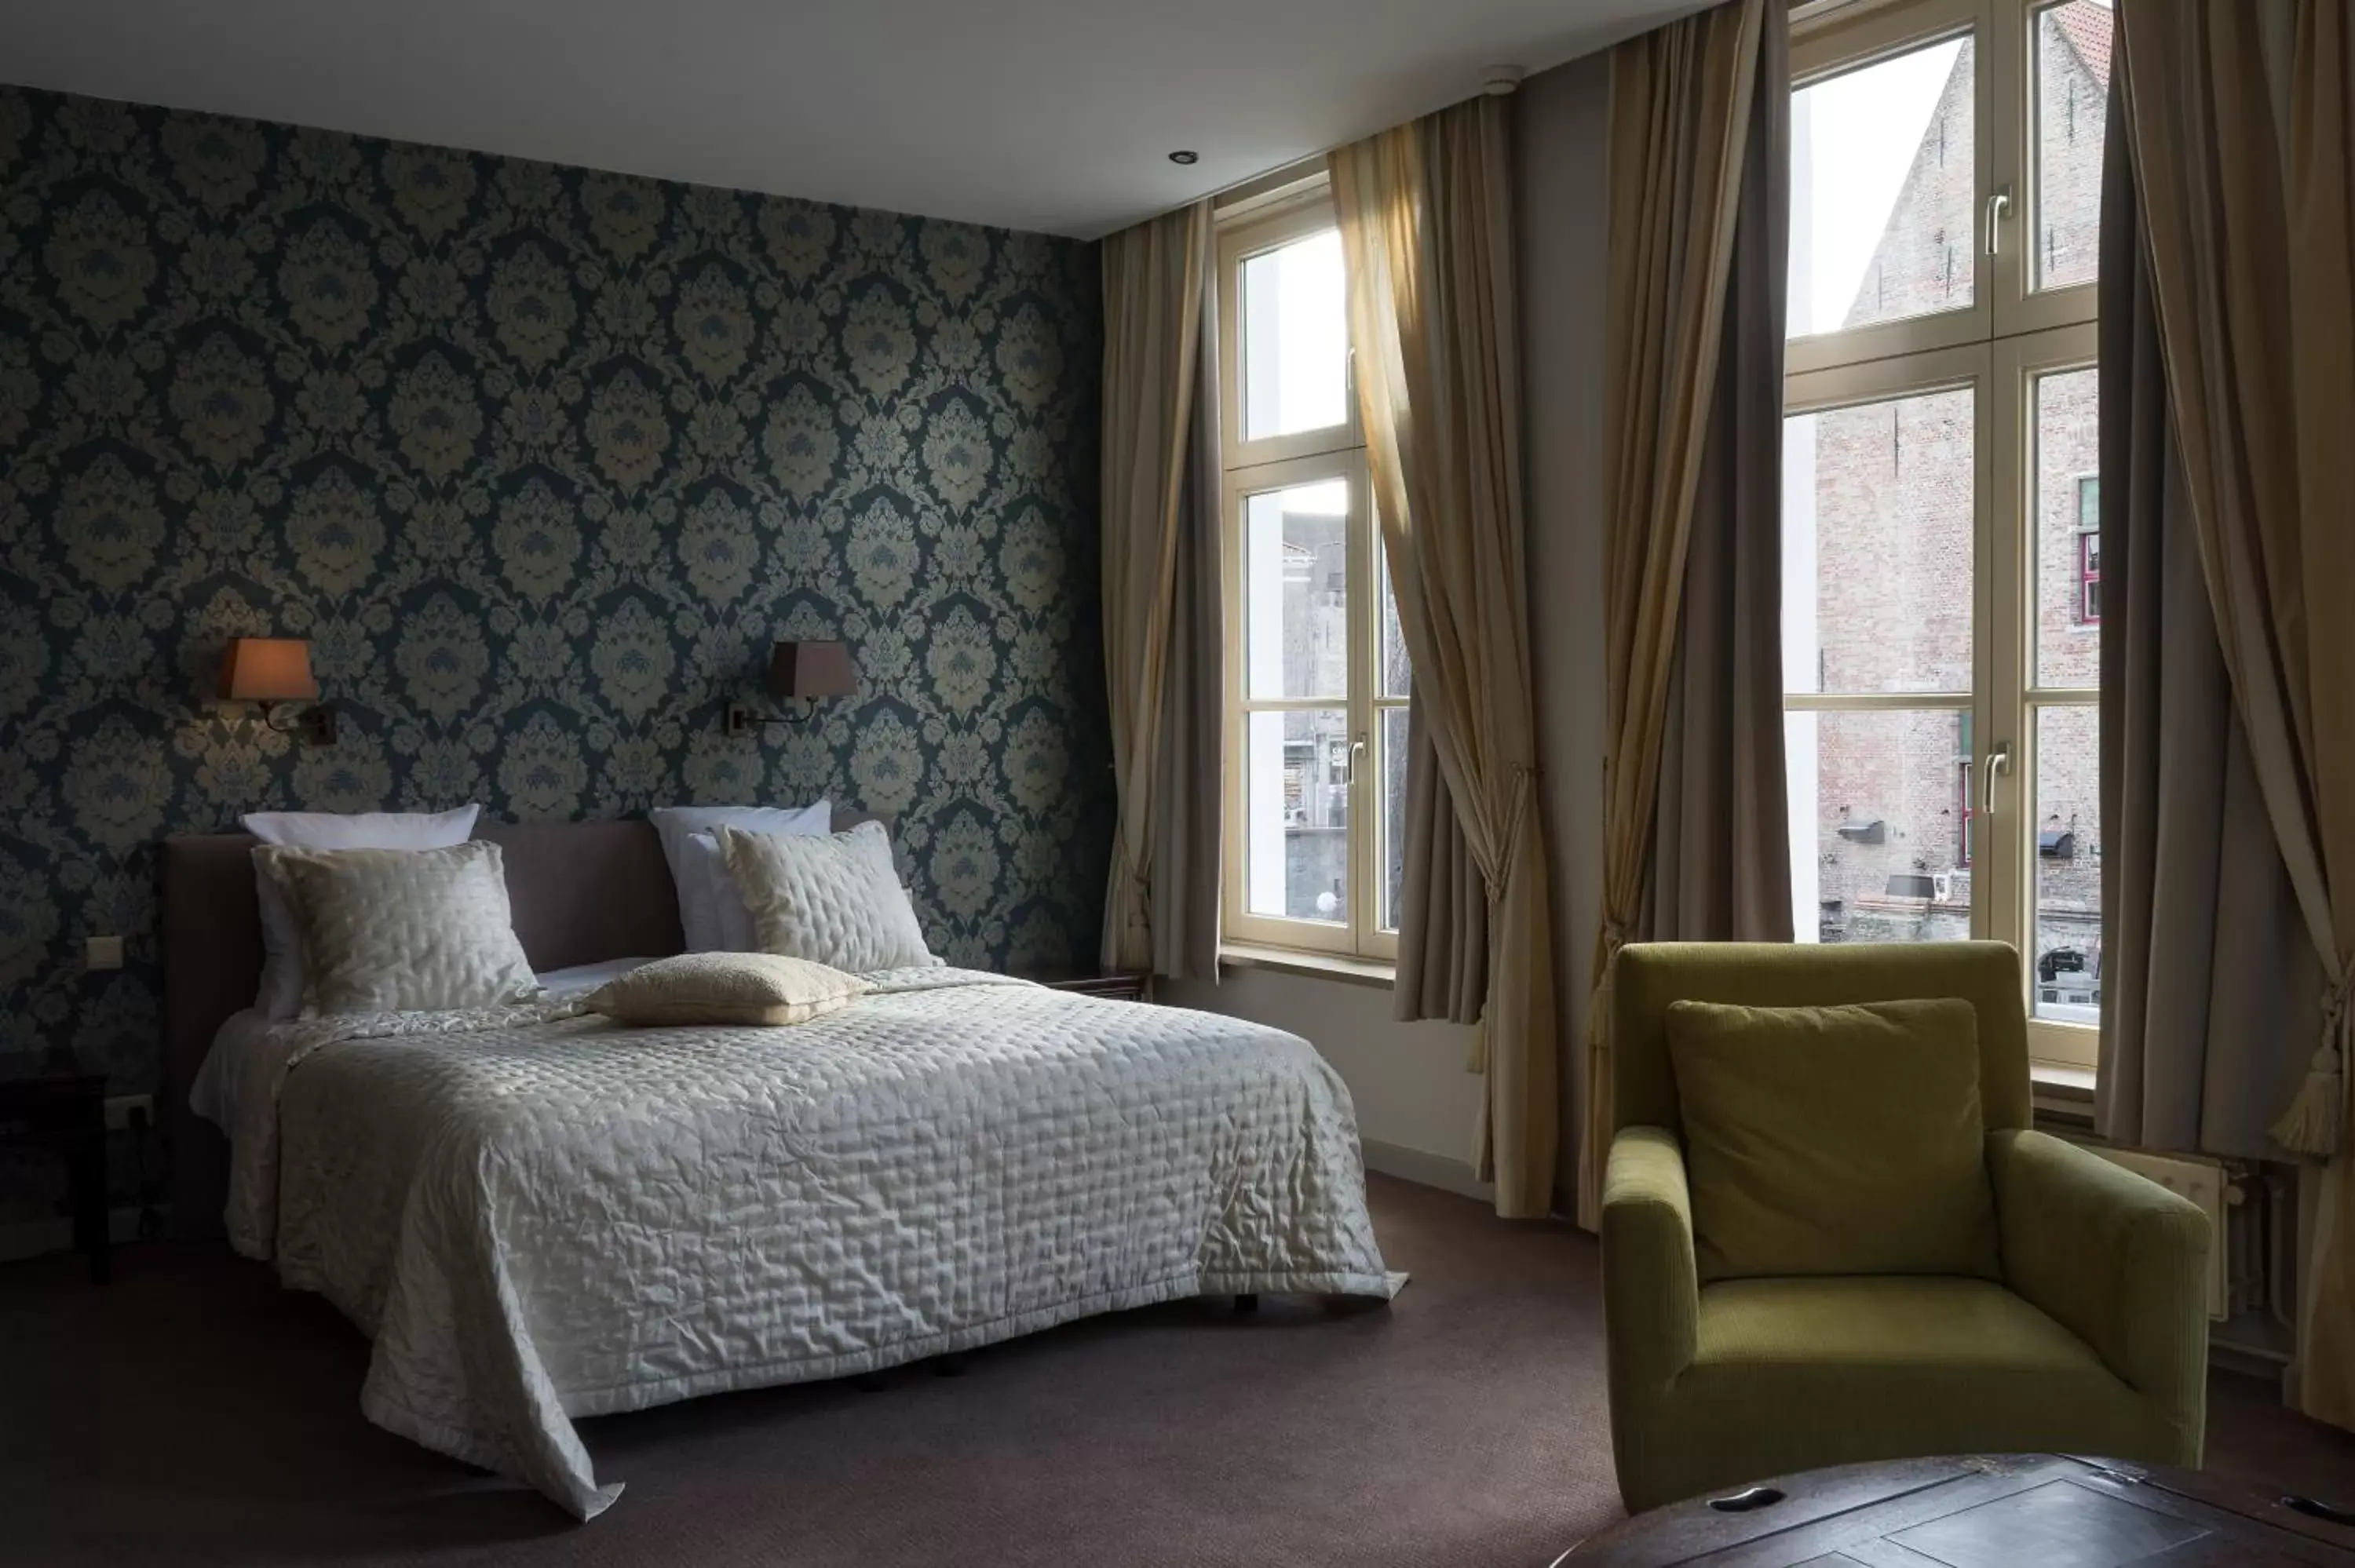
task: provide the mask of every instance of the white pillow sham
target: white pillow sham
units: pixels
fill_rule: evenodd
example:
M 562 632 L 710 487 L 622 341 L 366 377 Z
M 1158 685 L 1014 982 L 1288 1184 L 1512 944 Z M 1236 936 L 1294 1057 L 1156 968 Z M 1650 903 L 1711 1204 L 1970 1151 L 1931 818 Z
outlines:
M 467 1009 L 526 1001 L 538 994 L 539 985 L 514 930 L 500 849 L 487 841 L 429 850 L 323 850 L 267 846 L 254 852 L 265 875 L 276 882 L 300 922 L 305 963 L 303 1016 Z
M 806 806 L 792 808 L 734 806 L 655 808 L 648 812 L 673 874 L 687 952 L 730 949 L 719 925 L 719 911 L 723 906 L 724 872 L 714 858 L 696 855 L 687 842 L 694 834 L 709 834 L 720 825 L 780 835 L 825 835 L 831 832 L 831 801 L 822 800 Z
M 928 949 L 912 906 L 893 865 L 888 836 L 879 822 L 868 821 L 846 832 L 823 836 L 781 836 L 722 826 L 714 831 L 721 856 L 751 916 L 760 950 L 809 960 L 854 973 L 941 963 Z
M 751 916 L 722 859 L 714 833 L 698 832 L 687 836 L 685 852 L 694 867 L 695 883 L 705 895 L 703 916 L 706 933 L 711 938 L 711 947 L 690 951 L 756 952 L 760 950 Z
M 277 811 L 248 813 L 240 820 L 247 831 L 268 845 L 327 850 L 445 848 L 471 839 L 481 808 L 477 803 L 438 813 L 339 813 Z M 257 866 L 256 880 L 266 958 L 254 1009 L 274 1022 L 296 1018 L 302 1008 L 304 979 L 301 932 L 293 911 L 277 885 Z

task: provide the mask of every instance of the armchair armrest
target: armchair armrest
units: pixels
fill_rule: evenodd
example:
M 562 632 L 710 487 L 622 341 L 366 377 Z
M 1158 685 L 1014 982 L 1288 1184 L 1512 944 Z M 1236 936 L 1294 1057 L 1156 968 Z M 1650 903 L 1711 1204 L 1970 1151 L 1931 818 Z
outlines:
M 2074 1144 L 2034 1131 L 2006 1129 L 1988 1134 L 1987 1161 L 1998 1210 L 2001 1256 L 2009 1287 L 2089 1343 L 2114 1373 L 2181 1420 L 2188 1417 L 2195 1464 L 2205 1393 L 2210 1227 L 2206 1215 L 2189 1201 Z
M 1698 1309 L 1698 1286 L 1688 1177 L 1678 1140 L 1672 1132 L 1657 1127 L 1631 1127 L 1614 1137 L 1607 1161 L 1601 1216 L 1601 1238 L 1609 1361 L 1614 1404 L 1644 1388 L 1666 1385 L 1690 1362 L 1695 1351 Z

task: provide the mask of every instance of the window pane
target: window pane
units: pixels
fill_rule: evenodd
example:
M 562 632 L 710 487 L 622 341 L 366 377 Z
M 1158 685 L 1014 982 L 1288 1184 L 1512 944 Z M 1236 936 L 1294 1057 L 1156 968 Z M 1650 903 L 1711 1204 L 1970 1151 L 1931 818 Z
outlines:
M 1245 503 L 1244 572 L 1246 695 L 1260 700 L 1311 697 L 1345 699 L 1348 692 L 1348 529 L 1350 485 L 1337 477 L 1248 496 Z
M 1402 896 L 1407 837 L 1406 803 L 1409 755 L 1409 714 L 1404 707 L 1387 707 L 1380 710 L 1380 740 L 1381 751 L 1379 777 L 1381 797 L 1382 838 L 1380 859 L 1383 876 L 1380 925 L 1385 930 L 1396 930 Z
M 1411 695 L 1412 683 L 1411 664 L 1404 643 L 1386 556 L 1380 541 L 1376 541 L 1376 553 L 1380 561 L 1381 646 L 1380 650 L 1381 681 L 1380 696 L 1403 698 Z
M 2105 107 L 2109 84 L 2113 14 L 2107 0 L 2069 0 L 2037 13 L 2035 30 L 2036 287 L 2051 288 L 2091 282 L 2096 278 Z
M 2035 826 L 2033 959 L 2036 967 L 2034 1016 L 2051 1021 L 2098 1025 L 2101 977 L 2098 708 L 2091 705 L 2045 706 L 2037 710 L 2034 722 Z
M 2034 381 L 2034 408 L 2037 599 L 2036 608 L 2036 683 L 2050 687 L 2094 687 L 2100 680 L 2100 565 L 2097 371 L 2090 368 L 2041 376 Z
M 1784 660 L 1786 690 L 1806 694 L 1966 693 L 1973 688 L 1975 394 L 1967 387 L 1789 417 L 1785 421 L 1784 537 Z
M 1349 736 L 1345 708 L 1251 713 L 1247 717 L 1246 833 L 1246 905 L 1252 914 L 1348 924 Z
M 1348 419 L 1346 302 L 1341 242 L 1337 229 L 1328 229 L 1245 259 L 1240 270 L 1242 425 L 1244 440 L 1251 440 L 1346 424 Z
M 1793 94 L 1788 334 L 1796 337 L 1968 307 L 1974 302 L 1977 207 L 1973 40 L 1966 36 L 1938 41 L 1807 86 Z
M 1785 714 L 1796 933 L 1800 940 L 1870 942 L 1957 939 L 1970 937 L 1975 832 L 1971 813 L 1968 714 L 1949 709 L 1877 712 L 1794 712 Z

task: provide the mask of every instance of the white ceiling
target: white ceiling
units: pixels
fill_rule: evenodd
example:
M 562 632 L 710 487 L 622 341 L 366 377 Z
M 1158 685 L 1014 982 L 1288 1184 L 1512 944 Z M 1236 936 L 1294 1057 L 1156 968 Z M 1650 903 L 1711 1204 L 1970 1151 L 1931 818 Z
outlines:
M 1540 69 L 1696 7 L 1691 0 L 885 0 L 804 5 L 770 0 L 5 0 L 0 6 L 0 81 L 1016 228 L 1089 237 L 1474 93 L 1492 63 Z M 1200 153 L 1190 169 L 1166 160 L 1176 147 Z

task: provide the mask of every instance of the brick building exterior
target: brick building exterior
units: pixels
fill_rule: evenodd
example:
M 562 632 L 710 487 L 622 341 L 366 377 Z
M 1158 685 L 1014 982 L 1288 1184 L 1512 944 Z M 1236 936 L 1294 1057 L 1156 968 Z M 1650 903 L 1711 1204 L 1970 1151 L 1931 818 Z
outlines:
M 1815 667 L 1789 670 L 1791 689 L 1831 693 L 1969 693 L 1973 683 L 1975 421 L 1972 391 L 1960 387 L 1793 418 L 1786 435 L 1786 595 L 1814 595 Z M 1950 707 L 1795 715 L 1789 727 L 1794 802 L 1814 802 L 1813 863 L 1795 853 L 1794 874 L 1804 900 L 1811 885 L 1822 940 L 1901 940 L 1967 936 L 1978 850 L 1973 832 L 1970 715 Z M 2035 387 L 2037 684 L 2087 689 L 2099 682 L 2096 379 L 2091 369 L 2044 376 Z M 1854 327 L 1971 305 L 1977 232 L 1973 44 L 1963 41 L 1843 325 Z M 2037 279 L 2048 287 L 2092 280 L 2095 261 L 2110 22 L 2107 7 L 2080 0 L 2038 15 Z M 2095 711 L 2091 705 L 2040 709 L 2034 801 L 2020 800 L 2038 830 L 2036 958 L 2056 971 L 2040 997 L 2067 1005 L 2097 995 L 2099 841 Z

